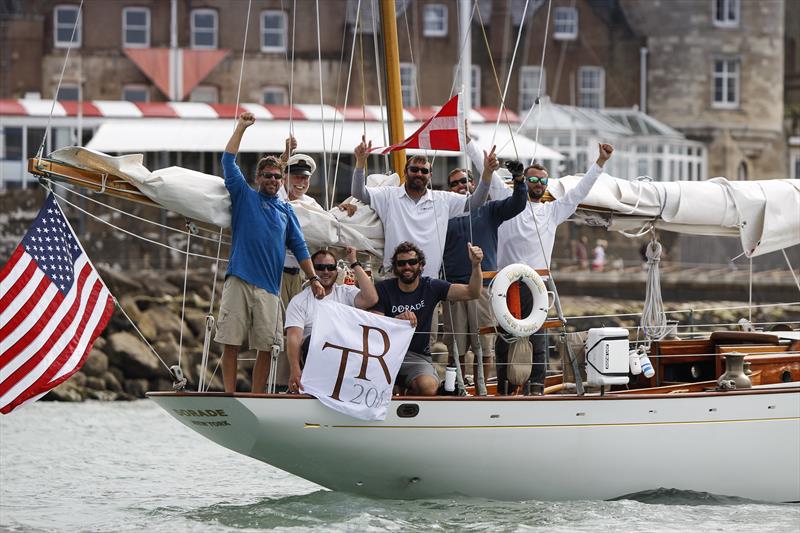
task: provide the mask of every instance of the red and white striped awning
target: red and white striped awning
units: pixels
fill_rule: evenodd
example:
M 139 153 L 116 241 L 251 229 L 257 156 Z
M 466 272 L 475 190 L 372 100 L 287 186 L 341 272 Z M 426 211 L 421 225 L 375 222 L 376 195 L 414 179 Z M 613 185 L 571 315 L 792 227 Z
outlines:
M 253 112 L 258 120 L 309 120 L 316 121 L 323 120 L 382 122 L 386 120 L 386 110 L 380 106 L 368 105 L 363 108 L 353 106 L 345 107 L 321 106 L 314 104 L 276 105 L 249 103 L 241 103 L 237 109 L 235 104 L 212 104 L 193 102 L 137 102 L 100 100 L 79 102 L 75 101 L 57 101 L 54 106 L 52 100 L 8 99 L 0 101 L 0 116 L 49 116 L 53 107 L 53 117 L 65 117 L 78 116 L 80 107 L 83 117 L 116 118 L 160 118 L 203 119 L 231 119 L 245 111 Z M 467 118 L 472 123 L 496 122 L 500 108 L 483 107 L 471 110 Z M 434 107 L 404 108 L 404 121 L 409 122 L 421 122 L 433 115 L 440 108 Z M 503 110 L 502 122 L 519 123 L 519 117 L 511 110 Z
M 384 107 L 374 106 L 337 108 L 312 104 L 297 104 L 290 106 L 243 103 L 238 108 L 233 104 L 212 104 L 189 102 L 158 102 L 136 103 L 124 101 L 59 101 L 26 99 L 22 100 L 0 100 L 0 119 L 26 118 L 37 119 L 39 128 L 53 109 L 53 124 L 59 126 L 78 116 L 79 108 L 86 122 L 98 127 L 87 147 L 106 153 L 169 152 L 219 152 L 230 137 L 233 118 L 243 111 L 253 112 L 257 120 L 251 133 L 242 140 L 240 152 L 282 152 L 285 139 L 292 130 L 300 145 L 300 151 L 312 154 L 351 151 L 365 134 L 376 143 L 388 144 Z M 540 160 L 562 160 L 563 155 L 521 134 L 515 134 L 511 141 L 511 130 L 517 130 L 520 118 L 511 111 L 504 111 L 500 126 L 496 127 L 499 108 L 476 108 L 469 113 L 470 135 L 488 149 L 494 142 L 499 157 L 525 159 L 535 157 Z M 405 129 L 412 132 L 437 111 L 436 107 L 404 109 Z M 456 152 L 438 151 L 441 156 L 457 156 Z

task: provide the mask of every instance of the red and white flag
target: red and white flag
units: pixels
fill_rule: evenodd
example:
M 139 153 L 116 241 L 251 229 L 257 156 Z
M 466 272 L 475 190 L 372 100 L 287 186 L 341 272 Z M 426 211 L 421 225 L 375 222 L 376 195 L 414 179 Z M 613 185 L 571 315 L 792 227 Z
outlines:
M 381 147 L 374 148 L 370 151 L 379 151 L 384 155 L 396 150 L 411 149 L 461 151 L 461 130 L 464 122 L 458 93 L 444 104 L 436 114 L 423 123 L 421 127 L 406 139 L 399 143 L 385 148 Z
M 97 337 L 105 327 L 114 309 L 114 299 L 93 267 L 54 197 L 50 194 L 34 222 L 0 273 L 0 413 L 6 414 L 24 403 L 37 399 L 79 370 Z

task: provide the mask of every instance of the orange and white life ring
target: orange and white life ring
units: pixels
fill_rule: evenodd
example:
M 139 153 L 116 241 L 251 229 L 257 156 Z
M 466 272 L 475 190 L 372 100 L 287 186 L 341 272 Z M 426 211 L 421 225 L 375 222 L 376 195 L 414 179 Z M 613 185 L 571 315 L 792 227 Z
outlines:
M 553 303 L 549 302 L 552 293 L 546 289 L 544 282 L 535 269 L 523 264 L 511 264 L 499 271 L 494 278 L 489 286 L 490 298 L 492 309 L 499 326 L 509 333 L 517 337 L 527 337 L 532 335 L 541 328 L 545 321 L 549 310 Z M 533 305 L 530 314 L 526 317 L 519 319 L 513 316 L 508 307 L 506 296 L 511 285 L 518 281 L 524 283 L 530 291 L 533 297 Z

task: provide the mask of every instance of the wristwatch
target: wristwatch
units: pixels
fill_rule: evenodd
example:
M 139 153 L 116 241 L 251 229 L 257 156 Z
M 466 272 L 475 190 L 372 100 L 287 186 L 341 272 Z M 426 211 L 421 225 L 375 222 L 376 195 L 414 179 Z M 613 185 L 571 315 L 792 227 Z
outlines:
M 355 267 L 359 266 L 363 268 L 363 266 L 359 261 L 355 261 L 350 265 L 350 269 L 354 271 Z
M 319 276 L 317 275 L 315 275 L 309 278 L 309 283 L 316 281 L 321 283 L 321 280 Z

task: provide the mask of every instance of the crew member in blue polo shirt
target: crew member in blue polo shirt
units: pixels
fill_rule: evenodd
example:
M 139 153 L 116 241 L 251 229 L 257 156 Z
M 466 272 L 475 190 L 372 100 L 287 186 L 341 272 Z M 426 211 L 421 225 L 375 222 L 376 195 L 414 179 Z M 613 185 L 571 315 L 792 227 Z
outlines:
M 224 345 L 221 365 L 225 392 L 235 392 L 238 356 L 241 344 L 249 338 L 249 347 L 258 351 L 253 371 L 252 392 L 264 392 L 269 368 L 269 356 L 273 346 L 283 347 L 280 305 L 280 286 L 286 248 L 291 250 L 309 279 L 315 297 L 323 298 L 324 290 L 314 270 L 301 228 L 292 207 L 277 196 L 283 177 L 280 160 L 273 156 L 264 157 L 259 161 L 254 182 L 255 190 L 248 185 L 235 160 L 245 130 L 256 121 L 252 113 L 244 112 L 239 117 L 234 131 L 222 156 L 225 184 L 231 198 L 232 210 L 232 235 L 229 262 L 222 294 L 215 341 Z
M 471 273 L 471 264 L 468 257 L 466 243 L 471 242 L 483 250 L 482 272 L 495 272 L 497 268 L 498 227 L 505 221 L 517 216 L 526 206 L 527 189 L 523 177 L 514 178 L 514 193 L 506 199 L 490 201 L 462 216 L 451 218 L 448 223 L 443 259 L 444 279 L 452 283 L 468 283 Z M 495 325 L 488 290 L 484 284 L 478 300 L 458 301 L 449 301 L 443 304 L 445 341 L 449 351 L 451 364 L 454 358 L 454 345 L 462 358 L 470 346 L 476 356 L 479 341 L 483 357 L 484 379 L 489 377 L 494 341 L 493 334 L 478 335 L 480 328 Z M 454 169 L 448 176 L 448 187 L 450 191 L 465 195 L 474 191 L 474 185 L 466 169 Z M 488 181 L 499 166 L 494 146 L 489 154 L 484 151 L 484 161 L 482 177 Z

